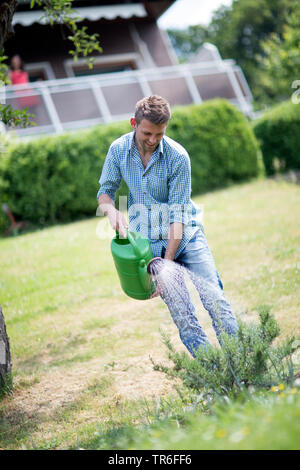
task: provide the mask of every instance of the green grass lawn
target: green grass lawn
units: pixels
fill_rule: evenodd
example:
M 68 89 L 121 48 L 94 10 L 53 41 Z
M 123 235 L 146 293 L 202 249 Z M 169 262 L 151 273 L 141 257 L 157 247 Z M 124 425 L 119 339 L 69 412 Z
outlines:
M 279 448 L 281 423 L 285 425 L 287 436 L 283 441 L 283 448 L 296 448 L 296 417 L 299 401 L 297 392 L 287 392 L 285 398 L 270 397 L 268 412 L 260 402 L 248 405 L 244 418 L 238 404 L 232 407 L 232 421 L 227 417 L 225 422 L 221 411 L 211 415 L 191 415 L 183 426 L 189 426 L 191 440 L 187 441 L 180 423 L 171 417 L 174 438 L 170 437 L 163 424 L 150 428 L 143 441 L 134 435 L 136 427 L 146 423 L 148 427 L 160 397 L 170 398 L 173 409 L 177 409 L 174 384 L 161 373 L 154 371 L 149 356 L 158 361 L 167 360 L 167 353 L 158 329 L 167 331 L 178 350 L 184 350 L 167 309 L 159 298 L 143 301 L 132 300 L 122 292 L 110 253 L 110 239 L 113 235 L 104 219 L 94 218 L 85 221 L 59 226 L 0 240 L 0 297 L 11 345 L 14 380 L 14 394 L 4 398 L 0 404 L 0 448 L 90 448 L 121 447 L 150 448 L 182 448 L 190 442 L 191 448 Z M 281 328 L 281 337 L 292 334 L 299 336 L 300 272 L 300 186 L 269 180 L 260 180 L 203 195 L 193 199 L 203 206 L 205 232 L 227 295 L 238 317 L 246 321 L 256 321 L 258 306 L 268 304 Z M 213 343 L 216 339 L 208 315 L 193 291 L 199 319 Z M 265 428 L 271 431 L 253 434 L 260 415 L 266 418 Z M 160 433 L 154 446 L 151 432 Z M 210 430 L 203 438 L 204 428 Z

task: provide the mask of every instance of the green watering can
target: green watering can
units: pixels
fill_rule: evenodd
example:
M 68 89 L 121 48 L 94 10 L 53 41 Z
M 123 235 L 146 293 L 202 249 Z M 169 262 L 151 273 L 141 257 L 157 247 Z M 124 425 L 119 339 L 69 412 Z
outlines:
M 150 275 L 147 271 L 147 266 L 153 258 L 151 247 L 148 239 L 135 232 L 129 232 L 127 229 L 127 238 L 119 238 L 119 234 L 117 231 L 115 236 L 111 242 L 111 251 L 123 291 L 129 296 L 133 298 L 142 300 L 149 299 L 151 295 L 155 292 L 155 286 Z

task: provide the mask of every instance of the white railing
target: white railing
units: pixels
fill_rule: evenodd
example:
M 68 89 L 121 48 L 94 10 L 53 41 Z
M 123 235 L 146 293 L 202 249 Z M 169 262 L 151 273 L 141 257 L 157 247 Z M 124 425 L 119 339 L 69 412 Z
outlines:
M 168 99 L 172 105 L 199 103 L 206 99 L 219 96 L 226 98 L 240 108 L 243 113 L 251 116 L 253 112 L 251 104 L 252 96 L 242 71 L 233 61 L 229 60 L 211 62 L 203 62 L 106 74 L 102 74 L 35 82 L 24 85 L 5 86 L 5 102 L 16 108 L 20 109 L 29 96 L 39 96 L 39 104 L 28 110 L 35 114 L 36 126 L 16 130 L 19 135 L 31 135 L 45 133 L 61 133 L 67 130 L 73 130 L 98 124 L 128 119 L 133 112 L 136 101 L 144 96 L 152 94 L 160 94 Z

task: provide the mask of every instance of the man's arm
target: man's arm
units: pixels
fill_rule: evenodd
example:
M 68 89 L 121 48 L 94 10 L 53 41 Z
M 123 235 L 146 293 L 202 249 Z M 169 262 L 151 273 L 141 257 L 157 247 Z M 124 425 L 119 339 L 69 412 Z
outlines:
M 99 182 L 102 188 L 98 192 L 98 203 L 101 210 L 108 218 L 113 229 L 118 231 L 122 237 L 126 237 L 126 229 L 128 225 L 126 220 L 122 213 L 115 208 L 115 203 L 114 201 L 116 192 L 120 187 L 122 177 L 119 165 L 119 155 L 118 151 L 112 143 L 109 149 L 104 164 Z
M 184 224 L 179 222 L 175 222 L 171 224 L 170 225 L 168 240 L 167 246 L 165 254 L 165 259 L 174 260 L 175 255 L 177 251 L 177 249 L 182 239 L 184 227 Z
M 170 222 L 167 247 L 164 259 L 174 260 L 178 247 L 183 237 L 184 225 L 186 219 L 185 206 L 190 200 L 191 188 L 191 176 L 190 161 L 187 154 L 182 154 L 176 161 L 176 165 L 174 165 L 173 172 L 169 184 L 169 198 L 168 203 L 171 210 L 170 217 Z M 158 284 L 156 290 L 150 298 L 154 298 L 161 294 L 159 285 Z
M 184 224 L 188 223 L 188 220 L 186 208 L 190 201 L 191 189 L 191 170 L 189 157 L 187 153 L 184 153 L 175 159 L 177 160 L 174 162 L 172 174 L 169 181 L 169 196 L 168 201 L 170 213 L 169 224 L 170 222 L 168 240 L 165 257 L 166 259 L 174 260 L 178 247 L 182 239 L 184 230 Z
M 101 194 L 98 199 L 99 206 L 105 216 L 107 216 L 113 229 L 118 231 L 122 237 L 126 237 L 126 230 L 128 226 L 127 222 L 123 214 L 115 208 L 114 202 L 108 194 Z

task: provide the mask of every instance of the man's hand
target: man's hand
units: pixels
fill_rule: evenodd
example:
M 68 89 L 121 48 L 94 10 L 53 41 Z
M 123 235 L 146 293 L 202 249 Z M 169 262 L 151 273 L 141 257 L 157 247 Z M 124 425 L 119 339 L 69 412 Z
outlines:
M 128 226 L 126 219 L 122 213 L 116 209 L 114 205 L 114 201 L 106 194 L 102 194 L 99 198 L 99 206 L 105 216 L 107 216 L 113 229 L 119 232 L 120 235 L 125 238 L 127 237 L 126 230 Z
M 159 286 L 158 284 L 156 287 L 156 288 L 155 292 L 150 296 L 150 299 L 160 296 L 161 296 L 162 292 L 162 290 Z
M 113 229 L 119 232 L 120 235 L 125 238 L 127 237 L 126 230 L 127 228 L 128 230 L 128 225 L 126 220 L 123 214 L 112 206 L 111 207 L 106 214 L 108 218 Z

